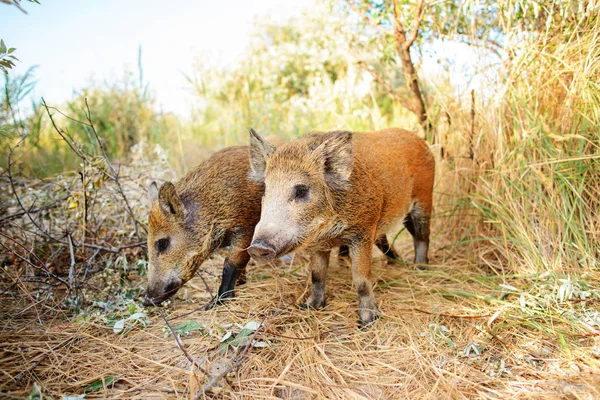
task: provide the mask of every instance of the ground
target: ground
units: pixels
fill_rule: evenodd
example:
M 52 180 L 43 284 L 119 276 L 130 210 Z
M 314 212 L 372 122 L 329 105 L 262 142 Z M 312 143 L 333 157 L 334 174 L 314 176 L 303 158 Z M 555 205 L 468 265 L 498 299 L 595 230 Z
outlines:
M 600 398 L 600 337 L 598 331 L 597 293 L 585 283 L 585 277 L 576 281 L 551 274 L 502 276 L 474 265 L 463 265 L 434 254 L 431 265 L 423 270 L 401 264 L 387 264 L 379 253 L 374 252 L 376 295 L 383 316 L 367 330 L 357 327 L 356 298 L 347 264 L 333 256 L 328 277 L 328 298 L 326 308 L 316 311 L 298 309 L 310 286 L 304 257 L 288 258 L 273 266 L 250 266 L 248 283 L 238 288 L 236 299 L 207 312 L 202 307 L 211 299 L 206 285 L 215 294 L 223 255 L 216 255 L 203 266 L 202 276 L 190 281 L 161 312 L 181 338 L 179 347 L 157 308 L 142 308 L 139 300 L 122 298 L 96 304 L 77 316 L 56 313 L 54 319 L 38 321 L 35 302 L 12 289 L 3 293 L 2 340 L 0 388 L 5 398 L 20 398 L 37 390 L 53 398 L 86 394 L 86 398 L 277 398 L 294 399 L 327 398 L 581 398 Z M 132 273 L 131 287 L 143 289 L 143 279 Z M 217 381 L 204 396 L 200 390 L 212 380 Z M 402 248 L 408 259 L 410 248 Z

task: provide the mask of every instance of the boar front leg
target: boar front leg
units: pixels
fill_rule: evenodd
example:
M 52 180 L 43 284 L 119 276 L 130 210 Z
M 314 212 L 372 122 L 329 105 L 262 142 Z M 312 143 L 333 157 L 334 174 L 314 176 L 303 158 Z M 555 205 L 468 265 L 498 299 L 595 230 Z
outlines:
M 211 309 L 216 306 L 222 304 L 224 299 L 233 298 L 234 296 L 234 290 L 235 284 L 241 274 L 245 272 L 246 266 L 250 258 L 249 254 L 244 250 L 234 248 L 224 262 L 223 267 L 222 279 L 217 296 L 204 308 L 207 310 Z
M 372 247 L 372 240 L 359 242 L 350 248 L 353 282 L 358 294 L 358 312 L 361 326 L 367 325 L 379 318 L 380 313 L 377 307 L 373 291 L 371 279 Z
M 311 254 L 310 258 L 311 274 L 311 283 L 312 281 L 311 293 L 306 302 L 303 308 L 317 309 L 324 306 L 326 297 L 325 286 L 327 269 L 329 261 L 330 251 L 319 251 Z

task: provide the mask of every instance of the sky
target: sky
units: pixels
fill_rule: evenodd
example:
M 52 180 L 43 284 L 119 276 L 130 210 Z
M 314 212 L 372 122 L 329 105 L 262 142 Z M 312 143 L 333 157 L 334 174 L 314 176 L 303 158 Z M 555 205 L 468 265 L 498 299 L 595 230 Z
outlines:
M 300 14 L 311 4 L 313 0 L 179 0 L 171 2 L 162 0 L 40 0 L 40 5 L 24 1 L 21 3 L 27 14 L 12 6 L 0 4 L 0 36 L 8 47 L 14 47 L 20 61 L 10 73 L 18 75 L 35 65 L 37 84 L 32 96 L 38 100 L 43 96 L 49 105 L 59 105 L 72 98 L 74 92 L 85 87 L 93 80 L 97 82 L 114 82 L 123 77 L 126 71 L 137 73 L 138 50 L 141 45 L 144 78 L 154 93 L 160 110 L 186 116 L 190 109 L 191 94 L 184 74 L 190 74 L 196 58 L 206 56 L 216 58 L 225 65 L 231 65 L 242 56 L 249 42 L 249 36 L 257 19 L 268 17 L 275 21 L 282 21 Z

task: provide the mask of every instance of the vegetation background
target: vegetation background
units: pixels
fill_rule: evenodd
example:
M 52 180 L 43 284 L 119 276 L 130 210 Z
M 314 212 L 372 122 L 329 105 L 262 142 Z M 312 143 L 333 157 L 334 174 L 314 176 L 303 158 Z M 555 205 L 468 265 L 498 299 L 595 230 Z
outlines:
M 27 98 L 35 83 L 35 68 L 17 76 L 6 62 L 0 113 L 0 244 L 2 248 L 2 337 L 0 389 L 4 396 L 165 397 L 393 398 L 398 397 L 535 397 L 599 398 L 600 394 L 600 23 L 600 4 L 592 0 L 527 1 L 334 0 L 317 2 L 310 10 L 283 23 L 259 20 L 244 59 L 227 69 L 201 56 L 187 80 L 195 96 L 188 119 L 158 111 L 151 83 L 144 81 L 142 50 L 138 70 L 114 82 L 83 87 L 67 104 L 51 104 Z M 199 311 L 217 285 L 221 256 L 215 256 L 167 310 L 144 309 L 140 301 L 146 266 L 144 246 L 147 184 L 153 180 L 175 179 L 217 149 L 246 142 L 250 125 L 262 133 L 292 139 L 312 130 L 370 130 L 393 126 L 414 130 L 428 141 L 438 160 L 431 268 L 419 272 L 408 265 L 387 265 L 379 258 L 377 293 L 385 315 L 370 331 L 356 330 L 350 274 L 341 264 L 332 272 L 331 287 L 338 287 L 324 312 L 299 311 L 295 307 L 306 287 L 305 260 L 300 256 L 279 266 L 251 266 L 249 282 L 227 310 Z M 412 252 L 407 233 L 399 232 L 394 244 L 408 260 Z M 0 45 L 0 60 L 20 53 Z

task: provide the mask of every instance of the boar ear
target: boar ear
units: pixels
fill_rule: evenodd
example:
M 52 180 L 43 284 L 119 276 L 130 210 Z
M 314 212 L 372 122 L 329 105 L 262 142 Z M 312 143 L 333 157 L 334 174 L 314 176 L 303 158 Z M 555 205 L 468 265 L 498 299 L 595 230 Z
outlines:
M 172 216 L 183 219 L 185 209 L 180 197 L 177 195 L 174 184 L 170 182 L 165 182 L 160 188 L 158 194 L 158 199 L 160 208 L 164 214 L 168 216 Z
M 249 177 L 250 179 L 261 182 L 264 181 L 264 176 L 267 160 L 271 154 L 275 151 L 275 147 L 263 139 L 251 128 L 249 129 L 250 141 L 249 151 L 251 171 Z
M 150 185 L 148 189 L 148 197 L 151 205 L 154 201 L 158 200 L 159 189 L 157 184 L 154 180 Z
M 313 151 L 312 156 L 316 163 L 320 163 L 323 167 L 326 184 L 333 189 L 346 189 L 348 185 L 352 170 L 353 162 L 352 135 L 350 132 L 341 132 L 321 144 Z

